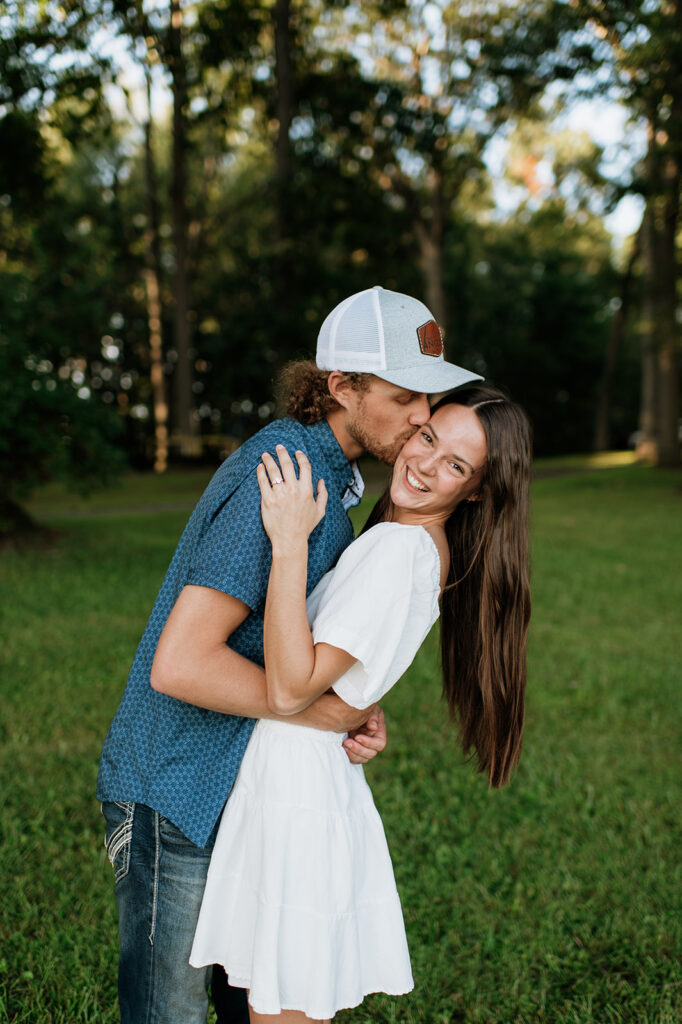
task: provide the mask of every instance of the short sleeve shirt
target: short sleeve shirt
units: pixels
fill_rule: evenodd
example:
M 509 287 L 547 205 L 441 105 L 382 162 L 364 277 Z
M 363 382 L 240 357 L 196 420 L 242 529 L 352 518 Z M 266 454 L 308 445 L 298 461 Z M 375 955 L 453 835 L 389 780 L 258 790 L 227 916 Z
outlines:
M 296 448 L 305 452 L 311 463 L 314 484 L 323 477 L 329 493 L 326 514 L 309 539 L 308 594 L 353 540 L 353 529 L 346 510 L 359 502 L 363 485 L 356 468 L 349 463 L 325 420 L 307 427 L 292 419 L 274 421 L 243 444 L 217 471 L 190 517 L 163 582 L 135 656 L 123 696 L 105 741 L 98 778 L 98 799 L 141 802 L 167 816 L 196 846 L 207 845 L 235 778 L 255 720 L 209 711 L 152 690 L 149 677 L 158 640 L 170 613 L 184 585 L 200 585 L 225 592 L 246 603 L 252 611 L 228 640 L 229 646 L 243 656 L 263 666 L 263 619 L 272 548 L 262 525 L 256 469 L 264 450 L 275 454 L 275 445 L 284 443 L 293 459 Z
M 362 535 L 343 552 L 335 568 L 323 578 L 308 599 L 307 610 L 315 643 L 323 642 L 346 651 L 357 659 L 332 688 L 349 705 L 363 709 L 380 700 L 407 669 L 439 615 L 440 559 L 433 539 L 423 527 L 393 523 L 380 523 Z

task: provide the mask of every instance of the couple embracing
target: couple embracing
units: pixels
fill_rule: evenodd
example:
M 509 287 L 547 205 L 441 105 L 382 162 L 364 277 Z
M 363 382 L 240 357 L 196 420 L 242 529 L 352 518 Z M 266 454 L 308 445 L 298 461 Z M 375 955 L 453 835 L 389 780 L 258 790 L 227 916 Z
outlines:
M 154 606 L 103 750 L 98 787 L 106 822 L 106 846 L 115 874 L 120 933 L 119 996 L 123 1024 L 197 1024 L 205 1022 L 210 978 L 219 1022 L 329 1021 L 337 1010 L 358 1005 L 369 992 L 405 993 L 413 984 L 401 910 L 384 833 L 361 766 L 384 748 L 387 734 L 378 701 L 403 674 L 440 615 L 445 697 L 462 739 L 493 786 L 504 785 L 519 759 L 524 716 L 525 642 L 529 616 L 527 522 L 530 434 L 522 411 L 476 375 L 444 361 L 440 330 L 425 305 L 410 297 L 376 287 L 347 298 L 328 315 L 318 337 L 317 363 L 292 364 L 285 377 L 290 416 L 264 427 L 218 469 L 187 524 Z M 356 541 L 347 511 L 360 501 L 364 485 L 355 461 L 365 451 L 393 466 L 391 481 Z M 426 395 L 451 392 L 431 409 Z

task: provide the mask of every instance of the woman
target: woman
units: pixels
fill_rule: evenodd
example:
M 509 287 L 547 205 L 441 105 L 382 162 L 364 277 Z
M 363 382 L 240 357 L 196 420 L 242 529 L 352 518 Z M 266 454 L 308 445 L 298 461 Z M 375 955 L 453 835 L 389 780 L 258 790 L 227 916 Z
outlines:
M 272 542 L 273 557 L 265 611 L 264 643 L 268 701 L 273 711 L 287 715 L 303 709 L 330 686 L 346 702 L 361 709 L 375 703 L 405 671 L 437 617 L 440 595 L 444 691 L 465 751 L 473 749 L 492 786 L 504 785 L 519 760 L 524 719 L 525 643 L 530 611 L 527 540 L 530 432 L 523 412 L 496 389 L 473 385 L 454 391 L 433 408 L 430 421 L 404 445 L 394 467 L 390 487 L 378 502 L 365 529 L 306 600 L 307 539 L 324 514 L 327 493 L 321 480 L 314 498 L 309 462 L 298 452 L 299 477 L 285 448 L 277 449 L 281 468 L 267 453 L 258 469 L 264 525 Z M 223 816 L 213 855 L 190 962 L 195 966 L 223 963 L 233 985 L 249 988 L 251 1022 L 330 1020 L 339 1008 L 357 1006 L 368 992 L 405 993 L 413 987 L 401 910 L 383 829 L 361 769 L 348 763 L 341 746 L 344 737 L 263 719 L 257 725 Z

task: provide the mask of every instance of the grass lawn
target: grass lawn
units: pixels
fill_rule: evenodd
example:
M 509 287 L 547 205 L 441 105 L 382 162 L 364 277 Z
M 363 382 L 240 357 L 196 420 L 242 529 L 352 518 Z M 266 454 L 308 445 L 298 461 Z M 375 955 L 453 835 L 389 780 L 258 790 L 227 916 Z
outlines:
M 680 698 L 682 593 L 682 477 L 628 465 L 605 469 L 564 465 L 559 476 L 536 479 L 533 506 L 533 614 L 525 749 L 520 770 L 509 789 L 492 793 L 459 754 L 441 702 L 435 634 L 386 702 L 390 747 L 367 771 L 390 841 L 408 929 L 417 988 L 404 998 L 373 997 L 338 1021 L 466 1024 L 674 1024 L 682 1019 L 682 702 Z M 128 477 L 118 493 L 99 496 L 89 515 L 66 516 L 77 503 L 54 490 L 39 494 L 31 509 L 61 532 L 55 544 L 34 551 L 1 551 L 0 869 L 5 884 L 0 909 L 0 1022 L 65 1024 L 117 1021 L 115 986 L 117 944 L 113 880 L 102 846 L 102 821 L 94 795 L 98 756 L 148 613 L 187 515 L 179 506 L 194 499 L 207 474 L 198 473 L 161 479 Z

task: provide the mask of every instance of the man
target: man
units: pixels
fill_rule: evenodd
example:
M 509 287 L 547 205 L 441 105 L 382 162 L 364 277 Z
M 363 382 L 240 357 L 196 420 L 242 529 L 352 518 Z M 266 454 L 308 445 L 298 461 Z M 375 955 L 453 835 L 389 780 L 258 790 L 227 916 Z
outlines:
M 403 444 L 429 416 L 428 393 L 447 391 L 478 376 L 444 361 L 440 331 L 427 307 L 413 298 L 376 287 L 347 298 L 328 315 L 318 336 L 317 365 L 297 363 L 289 374 L 290 410 L 297 418 L 274 421 L 242 445 L 217 471 L 189 520 L 161 588 L 135 658 L 121 703 L 104 745 L 97 789 L 107 824 L 106 846 L 115 874 L 120 933 L 119 996 L 123 1024 L 205 1024 L 208 975 L 187 965 L 216 829 L 256 718 L 273 717 L 265 698 L 262 637 L 264 608 L 270 564 L 270 545 L 260 520 L 260 495 L 255 471 L 264 450 L 274 454 L 277 443 L 308 454 L 314 479 L 324 478 L 329 495 L 326 515 L 309 539 L 308 593 L 354 537 L 347 509 L 359 503 L 364 486 L 355 461 L 365 450 L 392 464 Z M 361 764 L 386 745 L 381 710 L 357 712 L 329 693 L 289 721 L 352 734 L 344 743 L 349 757 Z M 220 1013 L 223 1021 L 246 1019 L 243 991 L 233 990 L 237 1002 Z

